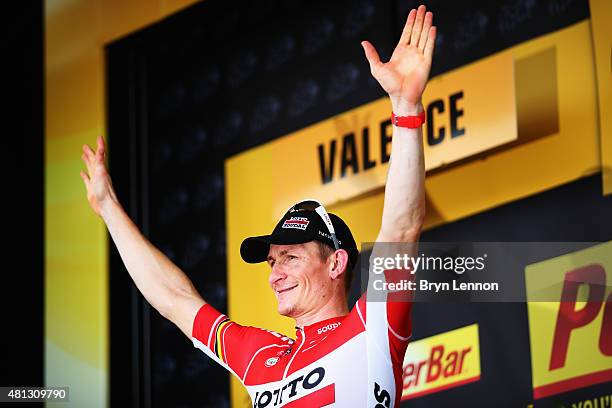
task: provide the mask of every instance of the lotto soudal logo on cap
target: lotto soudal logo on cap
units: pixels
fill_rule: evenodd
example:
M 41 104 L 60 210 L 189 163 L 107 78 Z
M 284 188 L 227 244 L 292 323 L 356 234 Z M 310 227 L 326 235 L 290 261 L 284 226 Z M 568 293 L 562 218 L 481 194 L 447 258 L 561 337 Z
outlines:
M 284 221 L 284 222 L 281 228 L 306 230 L 307 227 L 310 221 L 309 222 L 308 218 L 302 217 L 298 217 L 294 216 Z

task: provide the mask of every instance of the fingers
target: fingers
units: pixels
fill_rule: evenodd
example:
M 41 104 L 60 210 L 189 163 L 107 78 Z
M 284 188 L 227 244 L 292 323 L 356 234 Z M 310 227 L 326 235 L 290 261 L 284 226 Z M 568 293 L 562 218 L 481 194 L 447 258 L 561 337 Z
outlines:
M 94 152 L 91 149 L 86 143 L 84 146 L 83 144 L 83 150 L 88 159 L 93 160 L 95 156 Z
M 88 169 L 91 175 L 91 173 L 92 167 L 95 160 L 95 155 L 94 153 L 88 145 L 84 145 L 83 148 L 84 153 L 82 156 L 82 158 L 87 166 Z
M 374 46 L 370 42 L 366 41 L 362 41 L 361 44 L 364 50 L 367 59 L 369 63 L 372 74 L 378 66 L 382 65 L 379 55 Z
M 431 61 L 433 54 L 435 43 L 437 30 L 435 26 L 432 26 L 429 30 L 429 32 L 427 36 L 427 39 L 424 50 L 424 55 L 429 59 L 427 60 Z
M 409 44 L 412 30 L 415 20 L 417 12 L 416 9 L 412 9 L 409 14 L 407 20 L 407 21 L 402 32 L 399 42 L 399 44 L 405 45 Z
M 104 159 L 105 149 L 105 144 L 102 136 L 98 136 L 97 141 L 97 146 L 98 148 L 96 152 L 96 158 Z
M 87 144 L 83 145 L 83 154 L 81 157 L 84 162 L 85 162 L 89 176 L 93 176 L 93 171 L 97 162 L 104 164 L 105 149 L 105 145 L 104 140 L 102 136 L 98 136 L 97 141 L 97 149 L 95 153 L 93 151 Z M 84 181 L 86 181 L 86 186 L 89 182 L 89 178 L 86 173 L 81 172 L 82 174 L 81 176 L 85 175 Z
M 410 45 L 417 46 L 423 25 L 426 8 L 424 5 L 418 6 L 418 8 L 414 25 L 412 31 L 410 41 Z
M 418 47 L 419 50 L 423 51 L 425 47 L 427 40 L 430 28 L 431 28 L 433 19 L 433 13 L 429 12 L 428 11 L 425 15 L 424 20 L 424 24 L 419 38 Z
M 87 154 L 83 154 L 81 157 L 84 162 L 85 162 L 87 169 L 88 173 L 91 175 L 93 174 L 93 170 L 91 162 L 86 155 Z
M 86 188 L 88 189 L 89 183 L 89 177 L 84 173 L 86 172 L 80 171 L 80 175 L 84 183 Z

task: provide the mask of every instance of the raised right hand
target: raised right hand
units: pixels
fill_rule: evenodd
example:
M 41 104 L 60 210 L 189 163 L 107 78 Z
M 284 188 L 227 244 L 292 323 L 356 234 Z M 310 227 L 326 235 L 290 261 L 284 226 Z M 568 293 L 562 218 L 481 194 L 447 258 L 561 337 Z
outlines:
M 390 97 L 394 113 L 401 116 L 416 115 L 421 105 L 421 98 L 427 83 L 431 67 L 436 35 L 436 27 L 432 25 L 433 21 L 433 13 L 427 12 L 425 6 L 421 5 L 418 9 L 413 9 L 409 14 L 400 39 L 389 61 L 385 63 L 382 62 L 374 46 L 369 41 L 363 41 L 362 45 L 373 76 Z
M 83 155 L 81 156 L 87 167 L 87 173 L 81 170 L 80 174 L 87 191 L 87 198 L 92 209 L 98 216 L 102 216 L 102 210 L 104 206 L 114 202 L 118 203 L 114 190 L 110 176 L 106 168 L 105 163 L 106 152 L 104 140 L 102 136 L 98 136 L 97 141 L 97 149 L 95 153 L 87 144 L 83 145 Z

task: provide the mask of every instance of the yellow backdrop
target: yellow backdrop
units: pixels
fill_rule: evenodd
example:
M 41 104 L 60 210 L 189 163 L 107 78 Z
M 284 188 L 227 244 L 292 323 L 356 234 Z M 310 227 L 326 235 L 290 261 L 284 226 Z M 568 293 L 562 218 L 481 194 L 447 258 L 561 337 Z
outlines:
M 105 44 L 154 22 L 194 2 L 190 0 L 51 0 L 45 2 L 45 263 L 45 386 L 70 386 L 70 403 L 48 404 L 64 407 L 106 407 L 108 403 L 108 282 L 107 238 L 104 225 L 89 208 L 79 171 L 84 168 L 81 158 L 81 146 L 85 143 L 93 144 L 97 135 L 105 133 L 105 74 L 103 48 Z

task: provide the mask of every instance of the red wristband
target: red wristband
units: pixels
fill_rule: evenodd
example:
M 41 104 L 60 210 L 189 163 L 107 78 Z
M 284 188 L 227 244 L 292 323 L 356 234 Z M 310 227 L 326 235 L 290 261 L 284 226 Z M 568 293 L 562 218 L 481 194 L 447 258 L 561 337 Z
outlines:
M 400 127 L 411 128 L 418 128 L 424 124 L 426 119 L 425 112 L 423 111 L 417 116 L 397 116 L 392 111 L 392 116 L 391 120 L 393 125 Z

